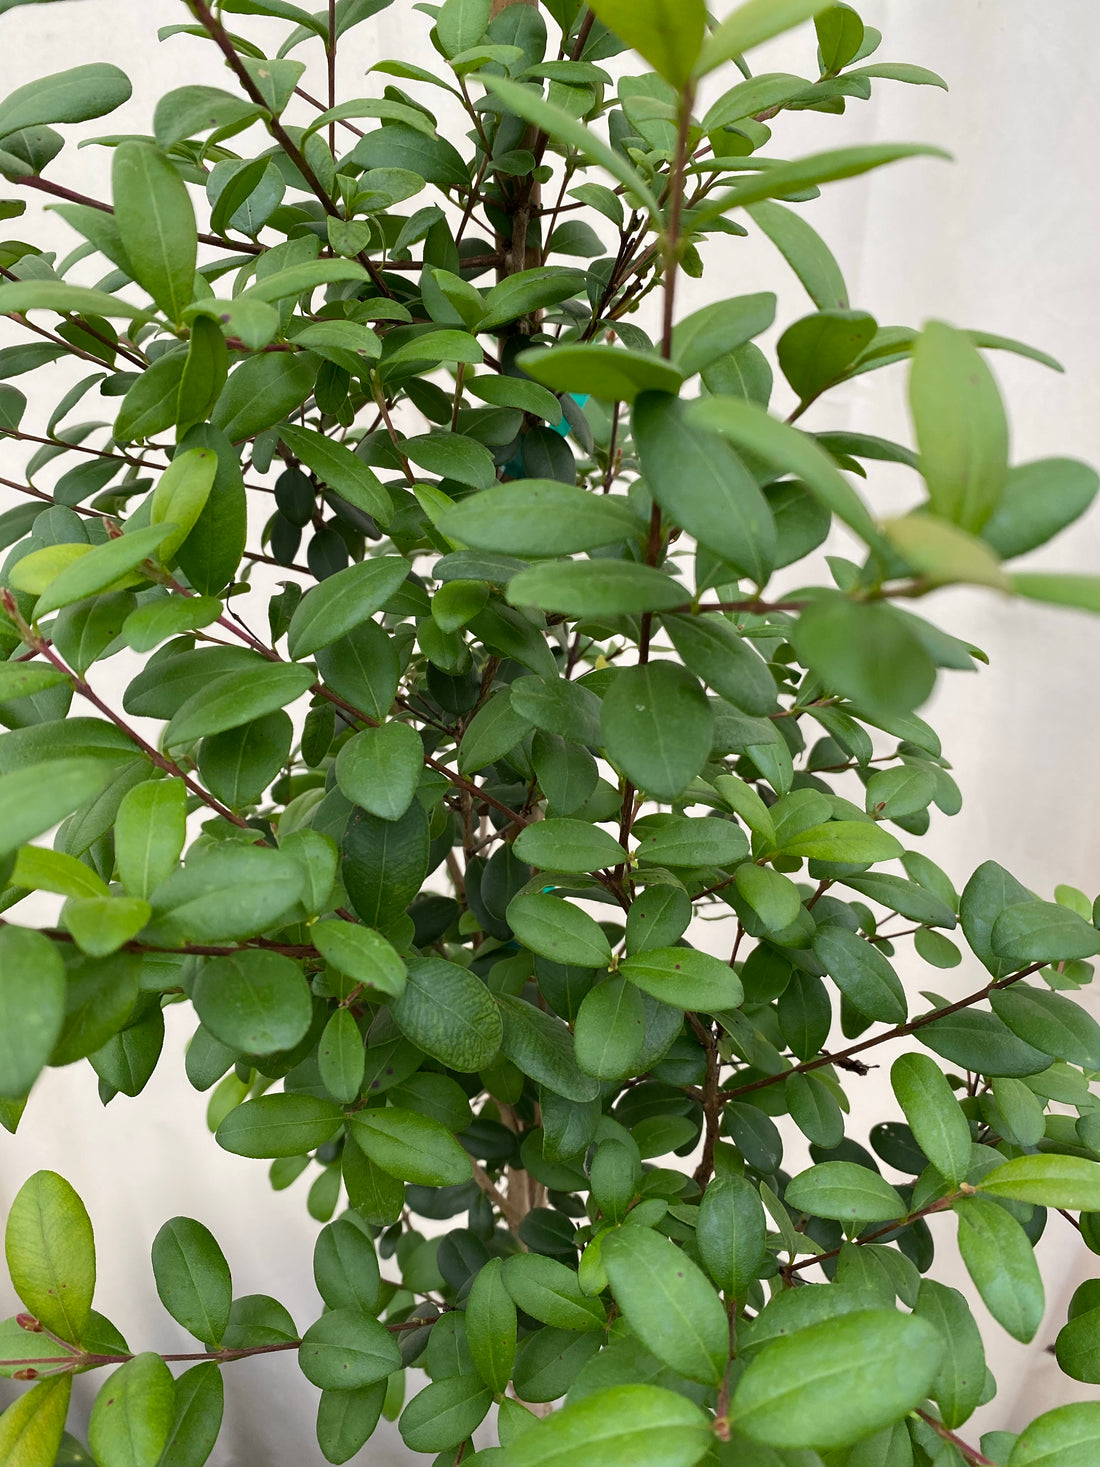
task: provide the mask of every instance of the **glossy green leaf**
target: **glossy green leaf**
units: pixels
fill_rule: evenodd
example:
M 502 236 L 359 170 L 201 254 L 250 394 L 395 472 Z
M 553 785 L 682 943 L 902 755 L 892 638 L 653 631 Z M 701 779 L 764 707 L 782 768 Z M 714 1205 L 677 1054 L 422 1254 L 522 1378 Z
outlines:
M 239 727 L 294 702 L 310 688 L 315 680 L 313 669 L 307 666 L 283 663 L 265 663 L 250 670 L 247 674 L 231 673 L 212 679 L 206 687 L 190 697 L 180 706 L 164 731 L 163 740 L 166 746 L 190 744 L 201 738 Z
M 299 967 L 290 957 L 256 948 L 244 948 L 230 956 L 217 957 L 204 964 L 193 984 L 193 1003 L 203 1025 L 223 1043 L 239 1053 L 264 1055 L 291 1049 L 304 1037 L 313 1016 L 309 990 Z
M 503 1020 L 502 1054 L 522 1072 L 556 1094 L 582 1104 L 593 1100 L 599 1093 L 599 1083 L 580 1069 L 576 1059 L 573 1037 L 564 1023 L 524 1000 L 503 994 L 498 1000 Z
M 791 1179 L 783 1198 L 790 1208 L 821 1217 L 830 1217 L 846 1222 L 886 1222 L 905 1215 L 905 1206 L 900 1196 L 877 1172 L 850 1162 L 822 1162 Z
M 516 1305 L 503 1280 L 503 1259 L 491 1258 L 474 1277 L 466 1302 L 466 1333 L 468 1346 L 475 1365 L 484 1382 L 495 1392 L 504 1390 L 509 1383 L 516 1350 L 517 1330 Z
M 159 480 L 150 502 L 150 525 L 155 526 L 166 523 L 174 526 L 173 532 L 158 545 L 159 557 L 165 564 L 170 564 L 180 546 L 193 529 L 208 501 L 218 468 L 218 456 L 208 448 L 194 448 L 177 454 Z
M 697 70 L 703 75 L 722 63 L 803 22 L 823 8 L 820 0 L 747 0 L 732 11 L 710 36 L 704 46 Z
M 758 1275 L 765 1251 L 766 1219 L 759 1193 L 747 1178 L 730 1175 L 713 1179 L 705 1191 L 699 1210 L 696 1232 L 699 1251 L 708 1272 L 715 1283 L 726 1295 L 739 1296 L 744 1295 Z
M 849 293 L 839 266 L 822 238 L 801 215 L 773 201 L 762 201 L 748 207 L 747 211 L 753 221 L 773 243 L 790 266 L 819 310 L 845 309 L 848 305 Z
M 408 563 L 398 556 L 387 556 L 352 565 L 319 583 L 304 596 L 294 611 L 288 631 L 288 650 L 292 658 L 306 657 L 331 644 L 368 619 L 388 601 L 408 575 Z
M 5 811 L 3 828 L 0 834 L 0 858 L 15 852 L 18 848 L 46 832 L 80 807 L 99 796 L 113 780 L 119 761 L 92 757 L 73 757 L 57 759 L 0 775 L 0 807 Z
M 1024 983 L 1018 983 L 1002 990 L 995 990 L 990 996 L 992 1009 L 1014 1034 L 1050 1054 L 1089 1070 L 1100 1069 L 1100 1026 L 1082 1006 L 1058 994 Z
M 993 953 L 1016 968 L 1037 960 L 1056 962 L 1090 957 L 1100 953 L 1100 932 L 1090 922 L 1058 904 L 1036 901 L 1025 901 L 1006 908 L 994 921 L 990 937 Z
M 512 1255 L 503 1262 L 502 1281 L 517 1307 L 540 1322 L 571 1331 L 602 1330 L 606 1322 L 606 1314 L 602 1303 L 582 1293 L 576 1272 L 559 1261 L 532 1253 Z
M 331 1309 L 354 1308 L 366 1313 L 374 1312 L 378 1305 L 380 1284 L 378 1264 L 371 1239 L 360 1227 L 344 1219 L 339 1219 L 323 1228 L 318 1236 L 313 1258 L 314 1279 L 325 1304 Z
M 615 866 L 626 861 L 626 851 L 607 831 L 578 819 L 556 818 L 537 822 L 523 828 L 513 844 L 514 853 L 529 865 L 554 871 L 571 872 L 589 872 Z
M 363 730 L 342 746 L 336 761 L 336 780 L 341 792 L 356 805 L 385 820 L 397 820 L 405 813 L 414 799 L 424 760 L 424 745 L 413 727 L 392 719 L 378 727 Z
M 713 713 L 697 681 L 681 667 L 669 662 L 655 661 L 642 666 L 620 669 L 604 697 L 601 712 L 601 731 L 607 757 L 640 789 L 659 799 L 672 799 L 681 794 L 709 757 L 713 730 Z
M 117 67 L 108 63 L 99 62 L 79 66 L 31 81 L 8 94 L 0 105 L 0 137 L 44 124 L 82 122 L 105 115 L 129 100 L 132 88 L 128 77 Z
M 310 930 L 310 938 L 320 954 L 337 969 L 354 980 L 387 995 L 398 997 L 404 988 L 406 979 L 405 966 L 392 945 L 378 933 L 368 928 L 341 920 L 327 920 L 316 924 Z
M 971 1151 L 971 1131 L 951 1088 L 938 1065 L 926 1055 L 914 1053 L 898 1057 L 890 1071 L 891 1085 L 919 1147 L 946 1179 L 956 1185 L 965 1180 L 970 1169 Z
M 164 155 L 146 143 L 127 140 L 116 147 L 112 167 L 112 189 L 119 236 L 137 280 L 173 322 L 180 323 L 184 308 L 190 303 L 193 291 L 197 254 L 196 225 L 192 203 L 180 175 Z
M 390 1011 L 397 1026 L 412 1043 L 450 1068 L 467 1073 L 483 1070 L 494 1061 L 501 1044 L 502 1025 L 500 1015 L 486 985 L 466 969 L 434 956 L 411 959 L 404 990 L 390 1001 Z
M 1092 1212 L 1100 1209 L 1100 1163 L 1082 1157 L 1051 1154 L 1019 1156 L 1006 1161 L 984 1176 L 978 1185 L 981 1193 L 1042 1206 Z
M 839 595 L 826 595 L 816 598 L 801 615 L 793 637 L 800 660 L 820 677 L 827 687 L 872 712 L 907 713 L 920 706 L 928 697 L 936 680 L 933 659 L 907 622 L 892 607 L 879 603 L 858 603 Z
M 157 1467 L 202 1467 L 214 1448 L 222 1421 L 224 1398 L 221 1369 L 214 1361 L 208 1361 L 192 1367 L 176 1379 L 174 1414 L 166 1445 Z
M 388 524 L 392 513 L 390 499 L 378 478 L 365 462 L 347 447 L 314 430 L 283 424 L 280 428 L 280 436 L 290 449 L 314 472 L 321 483 L 327 485 L 354 506 L 375 518 L 382 525 Z
M 1016 1438 L 1008 1459 L 1009 1467 L 1084 1467 L 1093 1457 L 1100 1443 L 1100 1402 L 1078 1402 L 1062 1406 L 1040 1415 Z
M 381 1380 L 400 1367 L 401 1361 L 395 1340 L 378 1320 L 355 1308 L 344 1307 L 330 1310 L 305 1331 L 298 1353 L 299 1366 L 309 1382 L 325 1390 L 353 1391 Z
M 606 400 L 633 402 L 638 394 L 649 390 L 676 395 L 684 376 L 675 365 L 652 354 L 601 344 L 586 343 L 556 347 L 549 351 L 533 349 L 522 354 L 519 364 L 530 377 L 555 392 L 588 393 Z
M 513 1440 L 506 1450 L 505 1467 L 561 1467 L 583 1461 L 586 1467 L 617 1467 L 641 1460 L 640 1454 L 649 1454 L 664 1467 L 692 1467 L 705 1455 L 711 1437 L 708 1420 L 695 1404 L 676 1392 L 649 1384 L 631 1383 L 600 1390 L 553 1413 L 547 1420 Z
M 627 1227 L 605 1236 L 600 1254 L 615 1300 L 630 1326 L 650 1352 L 680 1374 L 710 1386 L 721 1381 L 729 1355 L 729 1327 L 724 1310 L 713 1287 L 696 1264 L 668 1239 L 641 1227 Z
M 955 1204 L 960 1252 L 970 1277 L 989 1311 L 1013 1338 L 1027 1344 L 1034 1336 L 1041 1322 L 1044 1306 L 1044 1289 L 1030 1240 L 1021 1226 L 1009 1212 L 989 1197 L 973 1196 Z
M 781 1449 L 817 1448 L 823 1450 L 861 1439 L 903 1417 L 928 1394 L 940 1368 L 944 1350 L 937 1329 L 925 1320 L 886 1309 L 861 1310 L 814 1324 L 768 1344 L 752 1360 L 736 1386 L 729 1416 L 738 1429 L 753 1439 Z
M 65 1013 L 65 972 L 58 948 L 40 933 L 11 924 L 0 928 L 0 1096 L 15 1099 L 27 1094 L 50 1057 L 62 1029 Z
M 203 1343 L 213 1347 L 220 1343 L 228 1325 L 232 1298 L 232 1283 L 229 1267 L 214 1237 L 204 1225 L 191 1218 L 177 1217 L 165 1222 L 152 1243 L 152 1265 L 159 1298 L 173 1318 Z
M 529 894 L 516 897 L 507 908 L 507 919 L 518 940 L 534 952 L 553 961 L 591 968 L 606 967 L 611 961 L 611 949 L 607 938 L 593 918 L 569 902 L 547 894 Z
M 630 957 L 620 964 L 619 971 L 628 980 L 662 1002 L 684 1009 L 711 1012 L 739 1007 L 744 996 L 740 979 L 727 963 L 707 953 L 684 947 L 658 947 Z
M 640 53 L 660 75 L 674 87 L 681 88 L 690 76 L 704 41 L 706 14 L 701 0 L 690 0 L 686 5 L 674 0 L 640 0 L 640 4 L 627 0 L 599 0 L 593 8 L 598 18 L 630 47 Z
M 645 1043 L 645 1008 L 637 987 L 628 982 L 624 976 L 611 978 L 592 988 L 582 1001 L 574 1023 L 574 1040 L 577 1062 L 582 1070 L 602 1080 L 618 1080 L 632 1073 Z
M 304 402 L 315 384 L 315 369 L 302 353 L 276 352 L 251 356 L 233 370 L 211 416 L 211 423 L 234 443 L 250 438 L 279 423 Z
M 66 1374 L 42 1381 L 10 1404 L 0 1416 L 0 1451 L 8 1467 L 38 1467 L 42 1464 L 59 1461 L 58 1451 L 61 1446 L 72 1386 L 72 1375 Z
M 107 1467 L 141 1467 L 157 1462 L 167 1442 L 174 1417 L 174 1383 L 169 1369 L 158 1354 L 141 1353 L 115 1371 L 101 1388 L 92 1408 L 88 1429 L 89 1444 L 97 1461 Z
M 417 1185 L 435 1187 L 455 1185 L 468 1180 L 471 1173 L 470 1159 L 449 1131 L 438 1122 L 417 1112 L 395 1108 L 362 1110 L 352 1115 L 350 1125 L 353 1137 L 368 1157 L 390 1175 Z
M 508 599 L 515 606 L 532 606 L 573 617 L 595 617 L 632 615 L 648 611 L 667 611 L 684 607 L 691 597 L 686 589 L 659 570 L 632 562 L 600 560 L 598 575 L 594 574 L 592 561 L 559 561 L 527 569 L 512 578 L 508 587 Z
M 343 1122 L 343 1113 L 332 1101 L 309 1094 L 270 1094 L 246 1101 L 231 1111 L 217 1128 L 215 1139 L 225 1150 L 241 1156 L 271 1158 L 302 1155 L 331 1140 Z
M 563 555 L 637 538 L 644 529 L 624 499 L 604 496 L 552 480 L 523 479 L 468 496 L 442 514 L 439 529 L 450 538 L 478 548 L 520 556 L 550 556 Z
M 981 1334 L 964 1297 L 959 1291 L 927 1278 L 921 1280 L 914 1313 L 934 1326 L 939 1332 L 944 1348 L 944 1356 L 930 1393 L 939 1407 L 945 1425 L 956 1430 L 971 1416 L 981 1401 L 986 1379 L 986 1363 Z

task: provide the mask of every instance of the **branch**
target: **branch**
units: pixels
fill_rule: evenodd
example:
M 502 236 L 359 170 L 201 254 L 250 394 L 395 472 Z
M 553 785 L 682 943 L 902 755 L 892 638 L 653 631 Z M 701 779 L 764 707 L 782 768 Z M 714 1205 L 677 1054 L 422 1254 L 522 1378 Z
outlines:
M 995 1463 L 978 1449 L 968 1444 L 925 1410 L 917 1408 L 916 1414 L 944 1440 L 955 1447 L 973 1467 L 996 1467 Z
M 733 1100 L 752 1092 L 786 1080 L 790 1074 L 803 1073 L 828 1065 L 842 1063 L 858 1053 L 881 1044 L 907 1035 L 940 1019 L 984 1000 L 995 990 L 1008 987 L 1048 965 L 1044 962 L 1036 962 L 1005 979 L 992 981 L 983 988 L 957 1001 L 835 1053 L 826 1053 L 780 1072 L 723 1092 L 722 1103 Z

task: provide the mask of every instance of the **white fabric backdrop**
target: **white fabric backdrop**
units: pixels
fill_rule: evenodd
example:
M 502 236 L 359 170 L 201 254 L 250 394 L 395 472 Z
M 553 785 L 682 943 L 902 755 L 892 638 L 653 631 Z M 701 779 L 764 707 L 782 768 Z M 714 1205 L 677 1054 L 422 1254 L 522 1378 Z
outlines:
M 1036 7 L 1027 0 L 863 0 L 860 13 L 887 36 L 878 58 L 920 62 L 946 75 L 952 93 L 879 82 L 871 104 L 852 104 L 844 119 L 793 116 L 777 127 L 774 151 L 786 157 L 847 141 L 922 140 L 947 146 L 957 161 L 918 160 L 828 188 L 807 215 L 835 248 L 856 304 L 886 323 L 918 324 L 930 315 L 1031 341 L 1065 362 L 1067 377 L 1002 353 L 993 362 L 1011 407 L 1016 460 L 1063 452 L 1100 462 L 1096 407 L 1100 298 L 1097 276 L 1094 141 L 1100 129 L 1100 100 L 1089 73 L 1100 39 L 1100 11 L 1088 0 Z M 189 1023 L 171 1009 L 165 1060 L 138 1103 L 119 1098 L 102 1110 L 88 1066 L 46 1073 L 15 1138 L 0 1133 L 0 1213 L 29 1173 L 45 1165 L 66 1175 L 85 1199 L 97 1229 L 101 1279 L 97 1301 L 138 1349 L 187 1350 L 192 1342 L 168 1319 L 155 1296 L 148 1261 L 149 1242 L 165 1218 L 184 1212 L 212 1227 L 233 1266 L 236 1293 L 271 1292 L 286 1303 L 302 1327 L 320 1310 L 308 1266 L 316 1226 L 305 1213 L 303 1184 L 272 1195 L 263 1165 L 230 1158 L 213 1144 L 202 1119 L 206 1101 L 187 1086 L 179 1059 Z M 936 821 L 923 847 L 961 883 L 979 861 L 994 855 L 1044 897 L 1062 880 L 1094 893 L 1100 885 L 1100 765 L 1094 752 L 1100 620 L 954 591 L 921 608 L 989 651 L 991 666 L 975 678 L 949 674 L 930 711 L 967 801 L 961 816 Z M 134 78 L 134 99 L 111 117 L 73 132 L 147 131 L 157 96 L 184 81 L 232 86 L 211 47 L 186 37 L 157 46 L 155 28 L 188 18 L 177 0 L 87 0 L 13 11 L 0 18 L 0 93 L 31 78 L 94 59 L 112 59 Z M 1001 1390 L 966 1430 L 1014 1429 L 1063 1399 L 1097 1398 L 1097 1389 L 1066 1381 L 1047 1354 L 1076 1283 L 1100 1270 L 1066 1223 L 1054 1216 L 1039 1249 L 1049 1292 L 1046 1321 L 1031 1347 L 1018 1346 L 989 1320 L 986 1347 Z M 227 1422 L 213 1467 L 300 1467 L 321 1461 L 312 1433 L 315 1394 L 289 1357 L 268 1357 L 227 1370 Z M 778 288 L 783 325 L 811 309 L 801 289 L 765 240 L 723 241 L 708 251 L 708 274 L 682 292 L 682 312 L 720 295 Z M 360 94 L 367 65 L 390 55 L 437 65 L 427 39 L 428 20 L 400 3 L 350 34 L 340 56 L 341 96 Z M 863 377 L 816 408 L 806 424 L 907 435 L 903 372 L 896 368 Z M 1094 572 L 1100 561 L 1100 511 L 1033 561 Z M 109 153 L 70 147 L 50 173 L 91 195 L 108 195 Z M 854 1094 L 853 1135 L 892 1113 L 887 1055 Z M 756 53 L 754 70 L 810 71 L 814 46 L 808 29 Z M 867 491 L 877 512 L 911 503 L 913 479 L 876 468 Z M 70 249 L 74 238 L 58 219 L 10 222 L 7 232 Z M 411 1460 L 391 1427 L 355 1460 L 377 1464 Z M 973 960 L 937 982 L 957 995 L 976 987 Z M 63 387 L 60 375 L 27 415 L 42 421 Z M 25 453 L 0 444 L 4 475 L 17 478 Z M 950 1224 L 940 1221 L 935 1234 L 944 1259 L 952 1255 Z M 98 1379 L 78 1380 L 77 1397 L 85 1410 Z M 240 18 L 240 26 L 263 43 L 266 24 Z M 0 1318 L 16 1306 L 0 1286 Z

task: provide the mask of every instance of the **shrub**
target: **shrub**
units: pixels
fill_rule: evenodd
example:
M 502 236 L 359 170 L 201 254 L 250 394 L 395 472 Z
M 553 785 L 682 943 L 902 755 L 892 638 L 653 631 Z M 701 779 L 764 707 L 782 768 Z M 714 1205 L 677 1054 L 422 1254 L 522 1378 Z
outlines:
M 181 1375 L 95 1310 L 92 1223 L 66 1180 L 41 1170 L 19 1191 L 7 1225 L 7 1263 L 26 1312 L 0 1326 L 2 1372 L 37 1382 L 0 1417 L 0 1456 L 13 1467 L 88 1460 L 64 1428 L 73 1374 L 107 1368 L 88 1434 L 99 1467 L 200 1467 L 218 1437 L 224 1365 L 257 1353 L 292 1349 L 320 1395 L 316 1435 L 328 1462 L 346 1462 L 385 1416 L 437 1463 L 794 1467 L 975 1463 L 1072 1467 L 1100 1456 L 1100 1403 L 1070 1405 L 970 1446 L 957 1434 L 995 1388 L 967 1297 L 935 1280 L 934 1248 L 954 1224 L 974 1292 L 1013 1339 L 1030 1341 L 1044 1309 L 1033 1244 L 1067 1219 L 1100 1252 L 1100 1129 L 1089 1081 L 1100 1068 L 1100 1028 L 1073 999 L 1100 948 L 1097 906 L 1068 886 L 1046 901 L 990 860 L 957 887 L 914 843 L 961 800 L 936 734 L 919 713 L 941 669 L 973 668 L 981 654 L 912 609 L 943 585 L 966 584 L 1096 612 L 1100 579 L 1005 568 L 1085 513 L 1098 477 L 1068 458 L 1009 466 L 1005 409 L 984 351 L 1043 352 L 968 328 L 883 326 L 851 304 L 840 268 L 800 207 L 830 181 L 938 150 L 905 144 L 848 145 L 784 163 L 767 150 L 787 111 L 841 114 L 879 83 L 944 84 L 923 67 L 876 60 L 880 38 L 847 4 L 750 0 L 712 26 L 700 0 L 410 5 L 439 63 L 376 62 L 370 97 L 339 101 L 332 82 L 338 38 L 386 8 L 387 0 L 337 0 L 315 16 L 283 0 L 187 0 L 167 45 L 214 44 L 226 60 L 225 89 L 183 84 L 157 103 L 150 136 L 113 137 L 112 200 L 92 200 L 54 180 L 61 126 L 107 115 L 130 96 L 126 75 L 104 62 L 26 83 L 0 104 L 0 168 L 19 189 L 49 198 L 79 243 L 63 261 L 22 240 L 0 244 L 0 308 L 22 332 L 0 355 L 5 380 L 67 361 L 75 379 L 47 422 L 26 426 L 20 389 L 0 384 L 2 431 L 35 447 L 3 517 L 0 840 L 0 1119 L 13 1132 L 41 1068 L 88 1060 L 104 1101 L 140 1094 L 159 1060 L 168 1006 L 195 1010 L 186 1068 L 222 1149 L 269 1162 L 275 1189 L 306 1173 L 322 1314 L 302 1329 L 273 1297 L 234 1298 L 229 1264 L 201 1220 L 171 1218 L 151 1242 L 159 1298 L 203 1349 Z M 677 282 L 749 231 L 767 236 L 814 309 L 784 327 L 774 352 L 794 410 L 771 412 L 770 292 L 677 312 Z M 796 427 L 809 406 L 862 373 L 904 364 L 917 450 L 872 434 Z M 896 1041 L 890 1082 L 904 1118 L 847 1136 L 848 1093 L 874 1047 Z M 1076 1294 L 1056 1354 L 1073 1379 L 1100 1383 L 1100 1298 L 1092 1281 Z M 806 76 L 751 73 L 742 53 L 813 15 Z M 983 971 L 963 997 L 914 999 L 891 962 L 948 970 L 965 960 L 958 933 Z M 913 472 L 910 510 L 882 523 L 857 487 L 885 461 Z M 18 902 L 36 890 L 64 898 L 56 928 L 20 926 Z M 229 28 L 262 15 L 287 22 L 275 57 Z M 704 112 L 696 84 L 722 67 L 728 86 Z M 813 1163 L 790 1176 L 783 1154 L 799 1132 Z M 403 1406 L 404 1367 L 420 1364 L 432 1380 Z M 839 521 L 848 555 L 811 559 Z M 102 663 L 127 674 L 120 701 L 103 695 Z M 494 1405 L 499 1448 L 469 1440 Z M 90 396 L 113 421 L 70 421 Z

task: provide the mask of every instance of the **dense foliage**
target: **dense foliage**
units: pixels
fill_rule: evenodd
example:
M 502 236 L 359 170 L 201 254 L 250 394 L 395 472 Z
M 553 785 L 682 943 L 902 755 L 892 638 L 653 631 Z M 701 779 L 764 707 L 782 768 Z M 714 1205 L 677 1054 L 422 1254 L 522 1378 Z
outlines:
M 73 1374 L 104 1368 L 88 1441 L 99 1467 L 202 1467 L 218 1435 L 226 1363 L 289 1349 L 320 1393 L 316 1436 L 329 1463 L 353 1457 L 386 1413 L 412 1452 L 500 1467 L 1078 1466 L 1100 1460 L 1100 1403 L 1073 1405 L 968 1444 L 964 1423 L 996 1390 L 967 1297 L 935 1279 L 935 1245 L 954 1230 L 976 1294 L 1015 1340 L 1032 1340 L 1045 1307 L 1033 1246 L 1045 1228 L 1075 1227 L 1100 1252 L 1100 1028 L 1073 999 L 1100 948 L 1099 909 L 1077 889 L 1035 894 L 991 860 L 957 886 L 917 846 L 932 813 L 961 806 L 939 738 L 918 713 L 941 669 L 971 669 L 982 655 L 912 609 L 939 586 L 960 583 L 1100 611 L 1100 578 L 1005 569 L 1085 513 L 1098 488 L 1092 469 L 1062 457 L 1010 466 L 1005 408 L 981 349 L 1043 353 L 969 328 L 884 326 L 850 303 L 841 269 L 800 208 L 826 183 L 935 149 L 876 143 L 782 162 L 771 142 L 790 110 L 840 115 L 879 83 L 943 84 L 923 67 L 877 60 L 880 36 L 844 4 L 749 0 L 715 25 L 699 0 L 455 0 L 407 7 L 411 43 L 431 37 L 438 63 L 377 62 L 367 98 L 336 97 L 337 42 L 391 0 L 337 0 L 315 15 L 285 0 L 184 0 L 166 45 L 219 48 L 226 87 L 182 85 L 159 100 L 148 136 L 111 136 L 113 197 L 93 200 L 58 181 L 61 126 L 109 114 L 131 94 L 125 74 L 103 62 L 26 83 L 0 103 L 0 169 L 22 194 L 47 198 L 75 235 L 65 259 L 20 240 L 0 243 L 0 309 L 17 332 L 0 354 L 0 430 L 32 449 L 2 517 L 0 672 L 0 1120 L 14 1132 L 41 1068 L 89 1061 L 104 1101 L 140 1094 L 159 1061 L 168 1006 L 194 1009 L 186 1077 L 209 1097 L 210 1145 L 270 1162 L 273 1188 L 296 1183 L 319 1230 L 312 1265 L 324 1312 L 303 1323 L 271 1296 L 234 1297 L 229 1264 L 201 1220 L 172 1218 L 151 1242 L 159 1298 L 201 1346 L 181 1375 L 95 1310 L 92 1224 L 71 1186 L 48 1169 L 26 1181 L 7 1221 L 7 1265 L 26 1312 L 0 1325 L 0 1371 L 34 1383 L 0 1418 L 0 1459 L 15 1467 L 89 1460 L 64 1427 Z M 677 313 L 677 277 L 732 260 L 746 231 L 767 236 L 814 306 L 777 337 L 788 415 L 771 411 L 773 294 L 752 294 Z M 834 386 L 897 363 L 907 374 L 916 449 L 867 433 L 794 426 Z M 889 1075 L 903 1115 L 848 1137 L 848 1099 L 874 1046 L 903 1039 Z M 1078 1290 L 1056 1348 L 1070 1377 L 1100 1383 L 1100 1283 Z M 744 52 L 809 18 L 805 75 L 751 73 Z M 886 462 L 912 471 L 912 510 L 883 523 L 859 487 Z M 909 993 L 904 969 L 974 969 L 964 998 Z M 52 384 L 66 387 L 48 421 L 29 421 L 17 376 Z M 55 929 L 23 926 L 19 903 L 34 891 L 63 897 Z M 273 58 L 246 34 L 259 16 L 287 22 Z M 810 558 L 836 525 L 846 555 Z M 797 1131 L 813 1164 L 783 1166 Z M 470 1442 L 490 1411 L 499 1446 Z M 404 1367 L 431 1377 L 406 1403 Z

